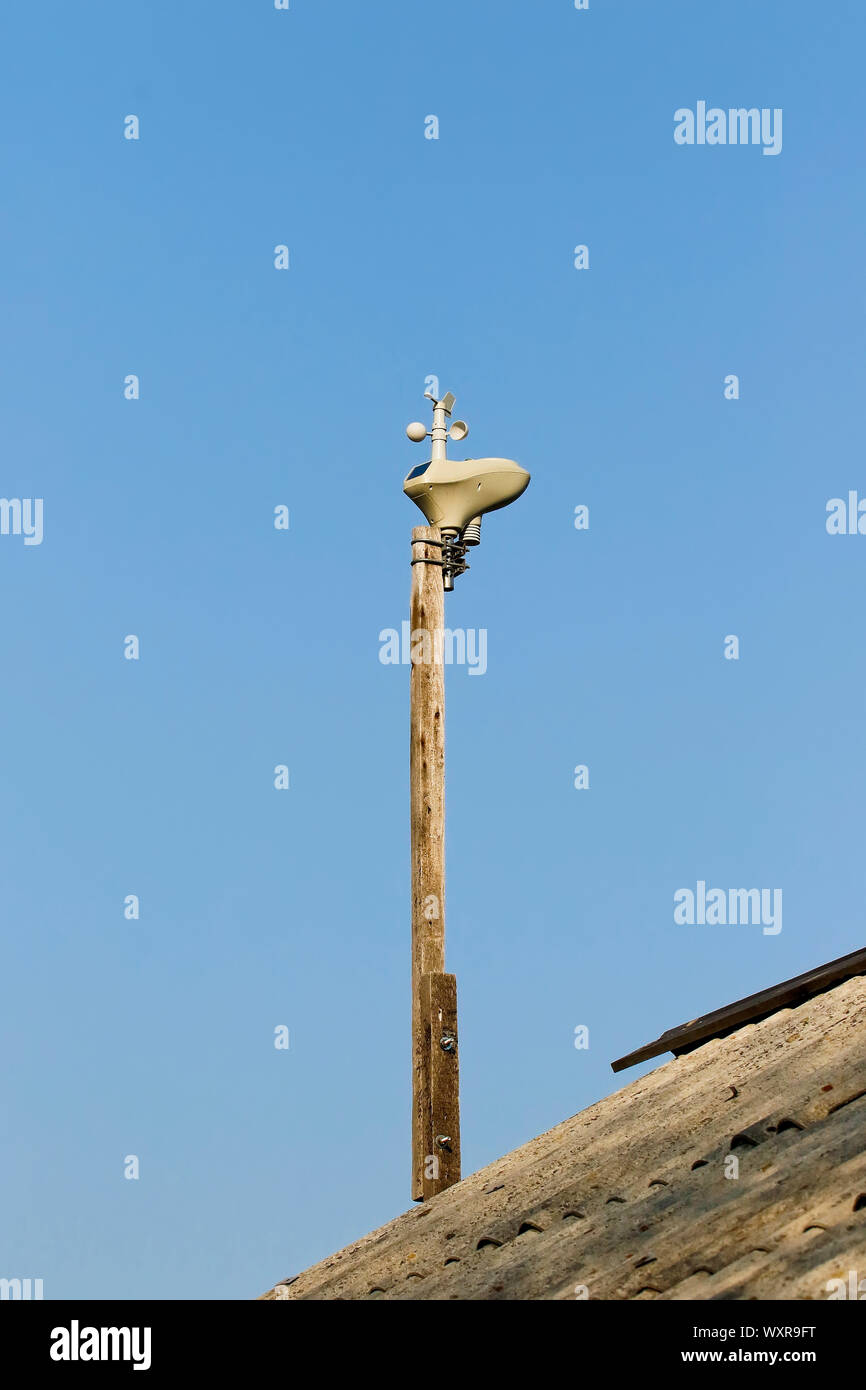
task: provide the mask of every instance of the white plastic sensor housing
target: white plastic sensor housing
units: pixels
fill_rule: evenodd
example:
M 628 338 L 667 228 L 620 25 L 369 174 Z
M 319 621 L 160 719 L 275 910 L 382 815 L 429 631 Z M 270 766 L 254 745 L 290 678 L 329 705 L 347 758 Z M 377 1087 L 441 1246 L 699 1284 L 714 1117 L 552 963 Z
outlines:
M 514 460 L 496 457 L 457 461 L 445 458 L 432 459 L 411 469 L 404 481 L 403 491 L 420 509 L 429 523 L 445 531 L 461 532 L 468 523 L 486 513 L 507 506 L 524 492 L 530 481 L 530 473 Z

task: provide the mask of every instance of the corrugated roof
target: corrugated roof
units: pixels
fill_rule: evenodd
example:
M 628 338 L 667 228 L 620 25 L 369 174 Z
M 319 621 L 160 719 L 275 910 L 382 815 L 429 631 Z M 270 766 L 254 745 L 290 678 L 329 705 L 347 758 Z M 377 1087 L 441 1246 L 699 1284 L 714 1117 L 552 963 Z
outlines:
M 866 1269 L 866 980 L 860 976 L 674 1059 L 392 1222 L 262 1296 L 267 1299 L 573 1299 L 584 1291 L 592 1299 L 824 1299 L 828 1280 Z

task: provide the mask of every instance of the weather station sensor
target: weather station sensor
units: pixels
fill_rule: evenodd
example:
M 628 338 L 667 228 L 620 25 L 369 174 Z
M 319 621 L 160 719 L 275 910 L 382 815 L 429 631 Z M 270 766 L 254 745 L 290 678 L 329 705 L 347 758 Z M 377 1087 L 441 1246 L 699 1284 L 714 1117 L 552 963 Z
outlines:
M 468 436 L 468 425 L 460 419 L 448 424 L 456 400 L 451 391 L 438 401 L 428 391 L 427 396 L 433 403 L 433 425 L 429 432 L 422 422 L 411 422 L 405 432 L 412 442 L 421 443 L 429 437 L 431 441 L 431 455 L 427 461 L 411 469 L 404 480 L 403 491 L 421 510 L 429 524 L 439 528 L 442 538 L 442 560 L 444 589 L 452 591 L 454 578 L 469 568 L 465 561 L 466 547 L 479 545 L 481 537 L 481 519 L 484 514 L 507 506 L 524 492 L 530 481 L 530 474 L 514 460 L 500 457 L 472 458 L 461 461 L 447 458 L 446 441 L 460 442 Z
M 445 626 L 445 592 L 453 590 L 454 578 L 466 571 L 466 548 L 480 544 L 482 516 L 514 502 L 528 487 L 530 474 L 514 460 L 498 457 L 448 459 L 446 441 L 462 442 L 469 434 L 465 420 L 450 420 L 456 400 L 450 391 L 440 399 L 426 391 L 433 408 L 432 429 L 414 420 L 405 431 L 414 444 L 431 439 L 430 457 L 410 470 L 403 483 L 404 492 L 419 507 L 427 524 L 411 528 L 410 653 L 410 845 L 411 877 L 412 1199 L 425 1202 L 461 1179 L 461 1158 L 456 977 L 445 969 L 445 683 L 446 643 L 454 636 Z

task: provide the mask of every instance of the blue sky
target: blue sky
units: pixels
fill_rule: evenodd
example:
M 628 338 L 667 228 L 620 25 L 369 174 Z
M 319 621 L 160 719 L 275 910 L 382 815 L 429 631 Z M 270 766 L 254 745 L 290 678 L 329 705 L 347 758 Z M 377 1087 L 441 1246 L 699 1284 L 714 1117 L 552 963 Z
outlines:
M 866 487 L 862 458 L 863 278 L 862 4 L 621 0 L 441 3 L 237 0 L 13 4 L 4 12 L 0 381 L 4 497 L 45 499 L 43 544 L 0 535 L 4 661 L 0 820 L 4 883 L 0 1166 L 6 1195 L 1 1276 L 43 1278 L 45 1297 L 250 1298 L 408 1207 L 408 671 L 379 663 L 379 632 L 407 617 L 409 527 L 422 521 L 400 486 L 422 454 L 403 434 L 433 373 L 472 427 L 465 452 L 514 456 L 534 475 L 519 504 L 486 520 L 484 542 L 447 603 L 449 625 L 488 630 L 488 671 L 448 670 L 448 964 L 459 983 L 464 1171 L 476 1169 L 622 1085 L 608 1063 L 671 1026 L 864 944 L 863 537 L 826 534 L 826 501 Z M 674 111 L 707 104 L 783 109 L 783 151 L 674 144 Z M 697 883 L 784 890 L 784 930 L 675 924 L 673 894 Z M 290 531 L 273 530 L 275 505 L 290 507 Z M 291 270 L 274 270 L 275 245 L 290 246 Z M 140 637 L 140 661 L 123 659 L 126 634 Z M 140 140 L 122 138 L 127 114 L 140 116 Z M 574 790 L 574 765 L 590 767 L 590 789 Z M 285 763 L 291 790 L 274 790 L 273 767 Z M 574 245 L 589 246 L 589 270 L 574 270 Z M 140 376 L 140 400 L 123 398 L 127 374 Z M 740 637 L 740 660 L 723 658 L 726 635 Z M 287 1053 L 272 1046 L 278 1024 L 291 1030 Z M 127 922 L 123 899 L 135 893 L 142 916 Z M 572 525 L 578 504 L 590 507 L 589 531 Z M 123 1178 L 127 1154 L 139 1156 L 139 1180 Z M 576 1025 L 589 1027 L 589 1050 L 572 1046 Z

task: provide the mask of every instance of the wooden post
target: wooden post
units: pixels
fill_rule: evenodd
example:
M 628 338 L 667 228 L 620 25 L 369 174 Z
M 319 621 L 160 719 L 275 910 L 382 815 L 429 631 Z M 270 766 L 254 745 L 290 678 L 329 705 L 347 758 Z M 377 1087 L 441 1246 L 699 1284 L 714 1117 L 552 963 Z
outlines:
M 412 911 L 412 1198 L 418 1202 L 460 1179 L 459 1118 L 457 1109 L 456 988 L 451 977 L 444 976 L 445 913 L 444 821 L 444 612 L 441 536 L 437 527 L 415 527 L 412 532 L 411 603 L 410 603 L 411 674 L 410 674 L 411 911 Z M 455 1037 L 453 1054 L 440 1048 L 439 1009 Z M 447 1137 L 450 1142 L 450 1151 L 437 1146 L 437 1138 Z M 451 993 L 442 981 L 452 980 Z M 429 976 L 422 995 L 422 980 Z
M 421 1018 L 424 1035 L 425 1058 L 424 1083 L 429 1089 L 432 1145 L 423 1177 L 423 1198 L 427 1198 L 460 1180 L 459 1082 L 456 979 L 453 974 L 423 974 L 421 981 Z

